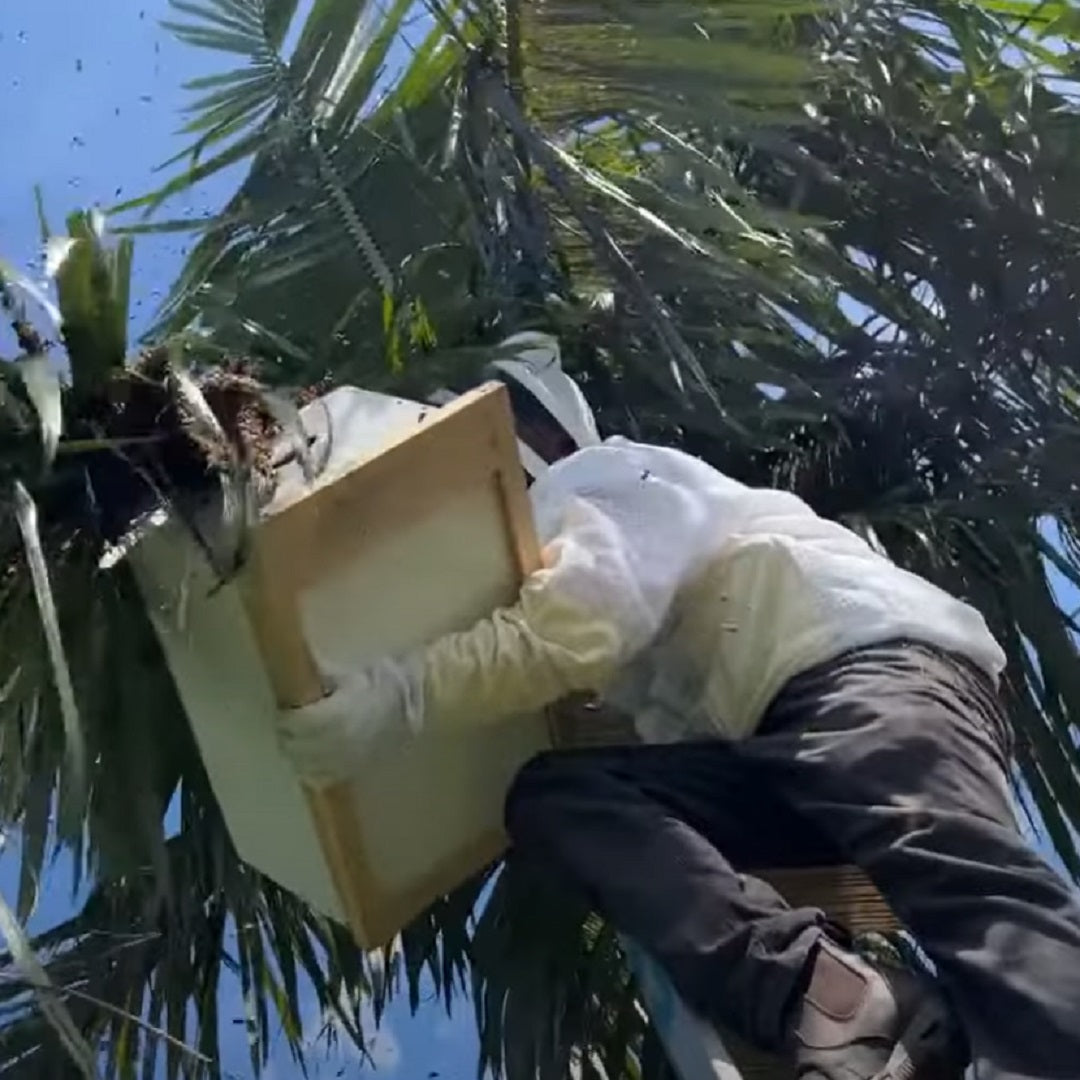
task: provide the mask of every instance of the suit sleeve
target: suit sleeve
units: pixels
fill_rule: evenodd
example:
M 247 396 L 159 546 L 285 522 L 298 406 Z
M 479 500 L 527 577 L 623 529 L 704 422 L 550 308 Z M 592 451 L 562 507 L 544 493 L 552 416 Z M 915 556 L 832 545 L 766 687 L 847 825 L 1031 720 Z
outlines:
M 423 715 L 409 717 L 414 727 L 479 725 L 544 707 L 575 691 L 602 691 L 616 672 L 652 641 L 661 627 L 685 571 L 685 562 L 677 558 L 657 559 L 647 539 L 618 525 L 616 518 L 588 498 L 573 498 L 566 507 L 561 526 L 545 551 L 546 568 L 528 578 L 515 605 L 499 610 L 467 631 L 443 637 L 414 658 L 413 678 L 419 691 L 412 699 Z

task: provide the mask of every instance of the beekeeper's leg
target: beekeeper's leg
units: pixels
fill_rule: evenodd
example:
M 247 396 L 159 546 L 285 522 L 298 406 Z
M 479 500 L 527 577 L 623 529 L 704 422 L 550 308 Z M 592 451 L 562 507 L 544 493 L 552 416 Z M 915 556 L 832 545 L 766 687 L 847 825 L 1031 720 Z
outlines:
M 920 646 L 896 645 L 862 650 L 793 680 L 774 703 L 762 730 L 744 749 L 774 772 L 779 790 L 866 870 L 936 964 L 952 996 L 971 1043 L 979 1080 L 1072 1080 L 1080 1074 L 1080 898 L 1031 848 L 1019 832 L 1008 795 L 1008 724 L 991 683 L 965 664 Z
M 544 755 L 524 767 L 507 801 L 507 827 L 515 845 L 531 856 L 545 860 L 586 893 L 598 909 L 663 965 L 683 999 L 700 1014 L 720 1020 L 763 1048 L 778 1049 L 785 1035 L 785 1015 L 801 991 L 809 959 L 822 936 L 823 914 L 813 909 L 792 910 L 769 885 L 736 873 L 728 859 L 740 865 L 784 865 L 800 854 L 807 862 L 826 857 L 820 837 L 767 794 L 767 785 L 724 744 L 716 742 L 563 752 Z

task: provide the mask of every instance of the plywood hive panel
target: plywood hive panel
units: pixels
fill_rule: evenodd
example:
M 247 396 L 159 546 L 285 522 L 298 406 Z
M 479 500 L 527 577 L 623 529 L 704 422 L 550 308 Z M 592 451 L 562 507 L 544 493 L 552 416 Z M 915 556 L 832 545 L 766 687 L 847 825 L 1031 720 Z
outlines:
M 475 733 L 426 732 L 417 739 L 390 734 L 377 743 L 352 782 L 319 792 L 305 791 L 279 754 L 273 730 L 276 707 L 314 702 L 324 691 L 320 670 L 351 667 L 467 627 L 515 597 L 523 576 L 540 561 L 504 389 L 492 385 L 438 411 L 402 401 L 390 408 L 357 390 L 331 404 L 330 410 L 362 404 L 356 416 L 329 425 L 344 433 L 320 482 L 308 488 L 286 473 L 274 503 L 255 532 L 251 558 L 238 579 L 220 588 L 185 530 L 170 524 L 150 536 L 133 554 L 133 562 L 237 850 L 248 862 L 325 913 L 347 922 L 364 946 L 382 945 L 435 898 L 501 853 L 505 842 L 501 825 L 502 797 L 517 767 L 550 742 L 543 716 L 517 717 Z

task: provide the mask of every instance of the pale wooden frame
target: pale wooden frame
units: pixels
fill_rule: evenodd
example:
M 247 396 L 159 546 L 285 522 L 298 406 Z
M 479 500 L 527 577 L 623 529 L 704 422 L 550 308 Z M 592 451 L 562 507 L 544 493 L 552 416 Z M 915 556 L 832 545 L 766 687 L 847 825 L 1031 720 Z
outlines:
M 333 481 L 301 495 L 268 517 L 256 532 L 243 594 L 252 628 L 280 707 L 297 707 L 316 701 L 325 693 L 319 671 L 303 633 L 300 612 L 300 594 L 380 538 L 418 520 L 447 499 L 469 489 L 491 485 L 502 509 L 508 551 L 520 582 L 541 564 L 506 388 L 493 382 L 430 414 L 421 426 L 409 429 Z M 371 871 L 355 821 L 347 783 L 326 789 L 308 791 L 309 804 L 330 873 L 352 932 L 366 948 L 386 944 L 402 926 L 476 870 L 503 854 L 507 841 L 501 830 L 485 835 L 465 851 L 439 865 L 407 893 L 385 894 Z M 376 522 L 374 528 L 356 529 L 356 512 L 362 508 L 365 523 Z

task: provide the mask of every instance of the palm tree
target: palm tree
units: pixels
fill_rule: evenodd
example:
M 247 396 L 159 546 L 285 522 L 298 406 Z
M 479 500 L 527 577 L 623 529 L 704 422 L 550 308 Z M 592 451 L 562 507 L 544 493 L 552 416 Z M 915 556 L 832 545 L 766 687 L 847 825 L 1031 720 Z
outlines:
M 198 83 L 188 125 L 193 141 L 172 181 L 123 211 L 152 210 L 224 166 L 248 160 L 248 177 L 212 222 L 125 218 L 129 232 L 193 229 L 200 237 L 152 332 L 204 366 L 231 355 L 255 360 L 261 381 L 289 387 L 328 378 L 412 393 L 469 382 L 492 341 L 527 325 L 557 331 L 606 427 L 686 447 L 746 481 L 791 487 L 905 564 L 979 604 L 1007 651 L 1019 789 L 1072 875 L 1080 877 L 1076 625 L 1050 575 L 1080 585 L 1077 493 L 1069 462 L 1080 434 L 1073 317 L 1078 249 L 1074 14 L 1066 3 L 1007 0 L 676 2 L 389 2 L 321 0 L 292 35 L 297 0 L 173 0 L 185 40 L 238 55 L 242 66 Z M 73 846 L 96 884 L 84 911 L 37 942 L 52 978 L 89 1040 L 105 1039 L 116 1076 L 162 1045 L 132 1018 L 166 1029 L 171 1067 L 187 1060 L 213 1073 L 220 968 L 236 967 L 251 1001 L 254 1061 L 264 1054 L 274 1013 L 299 1053 L 297 996 L 303 978 L 353 1026 L 363 994 L 383 1001 L 395 982 L 303 907 L 237 862 L 137 603 L 122 573 L 87 596 L 54 570 L 54 588 L 85 730 L 100 780 L 85 801 L 68 798 L 63 718 L 40 658 L 37 695 L 4 699 L 4 709 L 42 709 L 37 741 L 0 786 L 6 818 L 25 830 L 27 896 L 50 842 Z M 400 963 L 412 994 L 426 969 L 450 1003 L 469 979 L 486 1063 L 518 1076 L 630 1071 L 659 1053 L 640 1017 L 611 929 L 513 860 L 440 902 L 403 935 Z M 23 983 L 8 981 L 5 1060 L 40 1077 L 60 1059 Z M 136 837 L 110 800 L 108 779 L 140 773 L 152 836 Z M 130 699 L 89 706 L 79 654 L 115 662 Z M 137 722 L 151 707 L 180 753 L 169 766 Z M 159 826 L 177 784 L 183 792 L 180 830 L 166 843 Z M 32 592 L 17 611 L 6 598 L 3 627 L 38 625 Z M 197 1007 L 196 1058 L 179 1049 L 189 1002 Z M 44 826 L 55 791 L 64 796 L 55 839 Z M 101 609 L 97 634 L 80 633 L 83 611 Z

